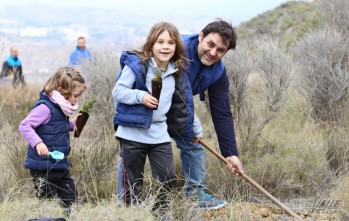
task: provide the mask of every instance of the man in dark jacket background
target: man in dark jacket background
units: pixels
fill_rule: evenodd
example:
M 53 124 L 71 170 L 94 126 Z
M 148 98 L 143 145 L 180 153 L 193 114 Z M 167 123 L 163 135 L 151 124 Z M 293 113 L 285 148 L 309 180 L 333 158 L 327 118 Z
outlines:
M 10 50 L 10 56 L 5 60 L 3 64 L 1 73 L 0 74 L 0 78 L 6 77 L 10 77 L 13 78 L 12 83 L 13 87 L 15 87 L 20 83 L 24 85 L 25 84 L 22 69 L 22 65 L 20 60 L 18 56 L 18 51 L 17 47 L 11 47 Z

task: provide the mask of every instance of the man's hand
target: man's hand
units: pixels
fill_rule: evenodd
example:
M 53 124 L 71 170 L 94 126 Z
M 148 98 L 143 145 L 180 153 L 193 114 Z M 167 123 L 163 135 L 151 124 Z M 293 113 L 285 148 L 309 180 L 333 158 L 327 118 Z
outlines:
M 41 142 L 37 144 L 36 147 L 37 152 L 39 156 L 47 156 L 45 157 L 49 156 L 49 152 L 47 146 L 42 142 Z
M 158 100 L 154 97 L 147 93 L 147 94 L 144 95 L 142 101 L 143 104 L 152 109 L 156 108 L 158 105 Z
M 229 161 L 228 162 L 227 166 L 228 168 L 234 175 L 239 176 L 239 175 L 244 173 L 241 161 L 239 159 L 237 156 L 230 156 L 225 158 Z

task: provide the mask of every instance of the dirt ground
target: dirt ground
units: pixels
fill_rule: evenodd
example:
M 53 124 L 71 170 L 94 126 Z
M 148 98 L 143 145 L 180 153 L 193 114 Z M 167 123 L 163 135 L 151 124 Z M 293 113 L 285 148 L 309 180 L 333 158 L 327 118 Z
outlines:
M 236 209 L 246 214 L 247 220 L 260 221 L 269 221 L 296 220 L 286 214 L 282 209 L 278 207 L 274 207 L 263 204 L 253 203 L 246 203 L 242 202 L 235 205 Z M 318 209 L 315 211 L 309 211 L 305 210 L 301 211 L 295 211 L 303 220 L 308 221 L 337 221 L 341 220 L 338 211 L 335 209 Z M 227 217 L 228 210 L 222 209 L 214 212 L 210 211 L 205 212 L 204 215 L 205 218 L 210 221 L 217 220 L 226 220 L 222 217 Z

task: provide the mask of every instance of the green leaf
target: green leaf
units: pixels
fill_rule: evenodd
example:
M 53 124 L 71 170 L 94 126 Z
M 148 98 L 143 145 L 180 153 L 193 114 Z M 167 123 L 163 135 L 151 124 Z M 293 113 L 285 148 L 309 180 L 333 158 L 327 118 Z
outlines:
M 96 101 L 96 98 L 92 97 L 92 98 L 87 99 L 82 106 L 83 107 L 79 110 L 82 112 L 85 112 L 89 114 L 92 110 Z

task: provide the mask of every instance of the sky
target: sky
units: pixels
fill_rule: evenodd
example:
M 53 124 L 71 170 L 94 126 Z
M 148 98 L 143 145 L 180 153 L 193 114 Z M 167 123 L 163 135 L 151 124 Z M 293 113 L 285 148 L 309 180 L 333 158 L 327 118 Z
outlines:
M 174 0 L 170 1 L 162 0 L 85 0 L 81 1 L 67 0 L 0 0 L 0 7 L 28 5 L 42 4 L 57 7 L 87 7 L 114 10 L 119 10 L 130 11 L 132 14 L 137 13 L 142 13 L 147 12 L 151 14 L 155 14 L 164 19 L 168 17 L 174 17 L 179 13 L 187 15 L 189 19 L 193 14 L 202 15 L 213 19 L 219 17 L 231 21 L 234 26 L 238 25 L 242 22 L 247 21 L 256 16 L 266 11 L 274 8 L 288 1 L 286 0 L 212 0 L 208 1 L 204 0 Z

